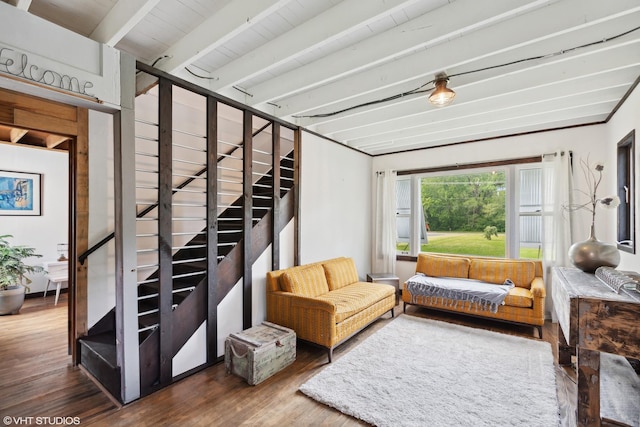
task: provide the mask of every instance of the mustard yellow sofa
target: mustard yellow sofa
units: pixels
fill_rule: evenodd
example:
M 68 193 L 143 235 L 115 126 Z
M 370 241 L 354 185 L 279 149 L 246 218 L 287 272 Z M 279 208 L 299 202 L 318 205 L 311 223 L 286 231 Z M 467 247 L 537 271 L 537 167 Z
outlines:
M 449 300 L 419 295 L 412 295 L 407 288 L 407 283 L 403 283 L 402 296 L 405 311 L 407 306 L 412 304 L 429 308 L 463 313 L 469 315 L 478 316 L 532 326 L 537 330 L 542 339 L 542 326 L 544 322 L 544 311 L 546 292 L 542 276 L 542 263 L 538 260 L 520 260 L 500 258 L 422 253 L 417 256 L 416 273 L 421 273 L 426 276 L 476 279 L 487 283 L 502 284 L 508 279 L 512 281 L 515 286 L 509 290 L 504 302 L 495 313 L 469 301 L 458 301 L 453 303 Z
M 266 290 L 267 321 L 293 329 L 296 333 L 298 338 L 327 348 L 330 363 L 334 348 L 389 311 L 394 315 L 393 310 L 395 303 L 395 288 L 390 285 L 360 281 L 353 258 L 342 257 L 321 262 L 268 272 Z

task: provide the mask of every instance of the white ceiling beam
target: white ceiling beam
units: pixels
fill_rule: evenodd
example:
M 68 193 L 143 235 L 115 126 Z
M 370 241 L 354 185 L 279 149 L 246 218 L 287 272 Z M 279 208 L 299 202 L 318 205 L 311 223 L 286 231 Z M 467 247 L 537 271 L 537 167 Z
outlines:
M 252 101 L 254 105 L 279 99 L 326 83 L 407 54 L 418 49 L 422 49 L 483 20 L 490 22 L 513 10 L 518 10 L 522 7 L 539 7 L 539 3 L 528 0 L 509 1 L 503 0 L 488 2 L 472 13 L 467 12 L 477 6 L 477 0 L 459 0 L 420 16 L 410 21 L 359 42 L 347 48 L 325 56 L 311 63 L 297 68 L 257 85 L 247 88 L 253 95 Z
M 638 5 L 632 0 L 628 0 L 605 5 L 598 2 L 584 2 L 580 0 L 567 0 L 497 24 L 489 28 L 484 28 L 476 32 L 407 57 L 379 66 L 372 70 L 347 77 L 339 81 L 322 86 L 277 102 L 281 107 L 281 116 L 301 114 L 315 108 L 332 105 L 365 93 L 369 93 L 423 76 L 427 79 L 432 79 L 435 73 L 460 65 L 470 63 L 479 59 L 509 50 L 518 49 L 572 29 L 584 28 L 620 12 L 640 11 L 640 7 L 633 8 L 631 4 Z M 497 37 L 496 34 L 508 34 L 510 37 Z M 389 81 L 389 76 L 393 76 L 393 81 Z
M 546 86 L 554 82 L 562 81 L 564 85 L 570 81 L 634 66 L 640 63 L 640 39 L 638 42 L 621 46 L 615 49 L 603 48 L 588 55 L 576 55 L 566 58 L 560 57 L 542 64 L 537 63 L 516 71 L 496 70 L 482 74 L 483 78 L 479 80 L 473 75 L 459 76 L 453 89 L 459 93 L 451 106 L 444 109 L 433 108 L 427 101 L 426 94 L 409 97 L 404 101 L 391 104 L 382 104 L 378 108 L 345 117 L 338 117 L 319 125 L 307 126 L 315 131 L 338 139 L 349 138 L 354 134 L 364 136 L 390 126 L 401 126 L 409 120 L 416 121 L 424 120 L 431 114 L 442 114 L 448 110 L 457 109 L 461 103 L 520 92 L 524 89 Z M 589 85 L 578 81 L 578 84 Z
M 373 147 L 366 150 L 369 154 L 378 155 L 396 153 L 410 150 L 430 148 L 470 141 L 479 141 L 485 139 L 507 137 L 513 135 L 519 135 L 530 132 L 545 131 L 551 129 L 559 129 L 579 125 L 599 123 L 606 119 L 608 113 L 604 113 L 600 112 L 589 116 L 580 116 L 581 123 L 576 123 L 576 118 L 570 118 L 562 120 L 556 120 L 548 122 L 543 125 L 536 123 L 518 128 L 510 127 L 484 131 L 473 135 L 468 135 L 442 138 L 442 139 L 425 140 L 401 146 L 393 144 L 388 144 L 385 146 Z
M 345 0 L 331 8 L 237 59 L 224 66 L 212 73 L 218 80 L 212 82 L 210 88 L 214 91 L 219 91 L 268 71 L 297 56 L 302 55 L 314 49 L 354 32 L 384 16 L 394 13 L 417 2 L 419 0 L 369 0 L 365 2 L 358 0 Z
M 555 67 L 562 76 L 586 74 L 586 69 L 579 70 L 584 67 L 604 70 L 634 62 L 639 56 L 637 49 L 640 42 L 640 31 L 627 37 L 554 56 L 532 61 L 526 61 L 504 67 L 495 68 L 476 73 L 455 76 L 457 73 L 494 66 L 498 64 L 516 61 L 525 58 L 519 50 L 511 50 L 448 70 L 452 76 L 448 86 L 454 90 L 459 87 L 473 82 L 500 79 L 507 75 L 511 80 L 538 68 Z M 382 103 L 356 108 L 333 116 L 298 119 L 298 123 L 318 131 L 322 128 L 332 132 L 350 127 L 357 127 L 367 114 L 377 115 L 386 120 L 404 115 L 398 107 L 411 102 L 416 102 L 417 98 L 425 99 L 434 85 L 429 85 L 424 88 L 427 92 L 398 99 L 393 102 Z M 535 56 L 547 55 L 558 50 L 558 44 L 575 46 L 597 40 L 602 32 L 609 32 L 607 28 L 591 29 L 567 34 L 562 38 L 562 42 L 556 39 L 548 39 L 527 48 L 528 55 Z M 337 111 L 377 99 L 388 97 L 420 86 L 425 81 L 419 78 L 399 86 L 391 86 L 377 92 L 374 99 L 370 93 L 331 105 L 331 111 L 327 108 L 308 112 L 304 114 L 313 114 L 317 112 Z M 616 65 L 598 64 L 601 59 L 614 56 Z M 640 12 L 636 15 L 626 16 L 620 24 L 632 23 L 634 17 L 640 19 Z M 557 75 L 548 75 L 549 81 L 558 79 Z M 392 110 L 399 109 L 397 114 Z M 573 71 L 572 66 L 578 69 Z
M 540 112 L 507 117 L 501 116 L 492 120 L 487 120 L 471 123 L 466 119 L 460 120 L 458 124 L 449 124 L 448 129 L 439 129 L 422 133 L 409 138 L 389 140 L 396 149 L 408 149 L 426 143 L 431 143 L 445 140 L 453 140 L 462 141 L 470 139 L 477 139 L 477 135 L 489 132 L 498 134 L 520 133 L 522 128 L 530 126 L 537 126 L 541 129 L 555 128 L 554 122 L 563 121 L 577 125 L 591 122 L 584 118 L 595 116 L 605 118 L 616 104 L 617 100 L 613 101 L 576 106 L 568 108 L 550 109 Z M 366 151 L 366 142 L 360 145 Z
M 491 96 L 460 104 L 443 109 L 436 110 L 430 109 L 426 112 L 411 114 L 404 118 L 385 122 L 379 125 L 373 122 L 368 126 L 340 133 L 325 135 L 343 142 L 357 145 L 360 141 L 377 142 L 414 135 L 434 123 L 445 122 L 476 115 L 478 111 L 495 113 L 528 104 L 532 108 L 547 108 L 542 104 L 545 100 L 557 97 L 570 97 L 575 94 L 592 92 L 596 89 L 609 90 L 624 94 L 637 77 L 640 71 L 640 65 L 615 72 L 611 72 L 604 75 L 597 74 L 582 78 L 539 86 L 535 85 L 525 89 L 498 96 Z M 569 101 L 576 102 L 577 98 L 573 97 Z
M 89 37 L 94 40 L 109 46 L 114 46 L 123 38 L 158 4 L 160 0 L 118 0 L 114 5 L 109 12 L 93 31 Z
M 395 141 L 400 144 L 405 140 L 411 140 L 417 137 L 451 131 L 461 128 L 468 128 L 490 123 L 498 123 L 511 120 L 516 120 L 520 118 L 537 116 L 552 111 L 558 112 L 567 111 L 589 105 L 597 105 L 601 104 L 614 105 L 626 92 L 628 84 L 612 87 L 600 88 L 569 96 L 555 96 L 551 95 L 546 98 L 533 99 L 510 105 L 502 102 L 498 106 L 488 101 L 477 106 L 471 111 L 459 111 L 459 116 L 454 113 L 447 118 L 428 123 L 423 122 L 408 129 L 399 129 L 395 132 L 390 132 L 373 137 L 364 137 L 351 140 L 340 140 L 351 146 L 358 147 L 371 144 L 378 144 L 388 141 Z M 553 90 L 547 90 L 546 93 L 553 93 Z
M 157 66 L 162 70 L 171 73 L 188 65 L 224 44 L 226 42 L 284 6 L 292 0 L 258 0 L 231 1 L 222 9 L 199 25 L 192 31 L 184 36 L 176 43 L 167 49 L 162 55 L 169 57 Z

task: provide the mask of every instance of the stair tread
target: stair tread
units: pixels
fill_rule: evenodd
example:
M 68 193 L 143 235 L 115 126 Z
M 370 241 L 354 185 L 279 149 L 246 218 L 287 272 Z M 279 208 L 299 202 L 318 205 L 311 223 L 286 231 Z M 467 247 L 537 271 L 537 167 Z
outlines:
M 115 337 L 115 331 L 110 331 L 99 334 L 80 338 L 80 342 L 87 348 L 96 354 L 114 369 L 117 368 L 117 359 Z

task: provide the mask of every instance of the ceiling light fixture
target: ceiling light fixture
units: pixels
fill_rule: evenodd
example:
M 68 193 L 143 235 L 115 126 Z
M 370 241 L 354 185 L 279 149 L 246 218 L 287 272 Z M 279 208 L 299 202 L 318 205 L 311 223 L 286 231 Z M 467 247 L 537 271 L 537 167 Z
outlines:
M 452 103 L 455 97 L 456 93 L 452 90 L 447 87 L 448 77 L 445 75 L 437 75 L 434 83 L 435 89 L 429 96 L 429 102 L 433 105 L 437 107 L 441 107 L 446 106 Z

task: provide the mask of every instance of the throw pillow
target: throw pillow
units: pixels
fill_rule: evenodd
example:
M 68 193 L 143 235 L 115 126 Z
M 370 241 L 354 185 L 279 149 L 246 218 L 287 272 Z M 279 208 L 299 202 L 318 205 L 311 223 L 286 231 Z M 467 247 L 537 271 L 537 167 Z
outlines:
M 450 257 L 446 256 L 421 253 L 418 255 L 418 259 L 416 267 L 416 273 L 422 273 L 428 276 L 435 277 L 443 277 L 468 278 L 469 268 L 471 261 L 470 259 L 461 257 Z
M 329 290 L 335 290 L 359 281 L 357 270 L 354 260 L 351 258 L 338 258 L 322 264 L 327 279 Z
M 329 289 L 325 276 L 323 268 L 321 264 L 310 264 L 291 268 L 284 272 L 281 279 L 284 290 L 295 294 L 310 297 L 315 297 L 327 293 Z
M 505 260 L 481 259 L 473 259 L 471 263 L 469 274 L 469 278 L 479 280 L 490 283 L 502 284 L 509 278 L 517 287 L 521 287 L 529 289 L 535 276 L 535 263 L 532 261 L 503 259 Z

